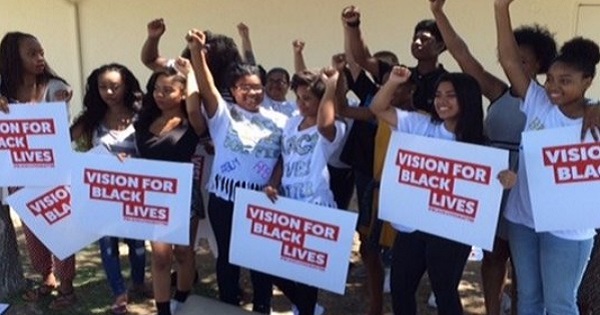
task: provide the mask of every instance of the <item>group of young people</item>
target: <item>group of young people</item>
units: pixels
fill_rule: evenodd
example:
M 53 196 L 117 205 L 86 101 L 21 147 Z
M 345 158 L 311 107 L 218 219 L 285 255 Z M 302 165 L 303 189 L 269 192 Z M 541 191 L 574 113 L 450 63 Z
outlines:
M 498 179 L 505 189 L 493 252 L 485 252 L 481 270 L 487 314 L 500 314 L 509 257 L 513 267 L 513 309 L 519 314 L 579 314 L 577 292 L 593 248 L 594 229 L 535 233 L 524 162 L 520 153 L 521 132 L 581 124 L 586 127 L 600 117 L 600 110 L 584 94 L 591 85 L 600 56 L 598 44 L 578 36 L 564 43 L 559 52 L 551 32 L 535 24 L 512 29 L 509 7 L 513 0 L 494 0 L 499 59 L 508 83 L 488 72 L 472 54 L 444 12 L 445 0 L 428 0 L 434 19 L 420 21 L 415 27 L 410 51 L 417 63 L 412 67 L 401 66 L 393 54 L 386 51 L 371 54 L 362 36 L 360 11 L 352 5 L 343 9 L 341 16 L 344 39 L 344 53 L 332 56 L 331 65 L 318 71 L 308 70 L 303 57 L 304 41 L 293 41 L 294 76 L 281 67 L 265 72 L 255 61 L 247 25 L 237 25 L 243 42 L 241 52 L 228 36 L 192 29 L 185 36 L 185 50 L 174 60 L 159 55 L 159 42 L 166 29 L 163 19 L 151 20 L 141 54 L 142 62 L 153 71 L 144 92 L 135 76 L 123 65 L 113 63 L 96 68 L 87 79 L 82 111 L 71 125 L 71 138 L 83 152 L 101 144 L 121 158 L 133 157 L 189 163 L 199 143 L 214 153 L 205 210 L 199 187 L 193 187 L 191 215 L 190 244 L 194 242 L 198 221 L 208 215 L 218 246 L 216 270 L 220 301 L 238 306 L 242 297 L 239 281 L 240 268 L 228 262 L 236 187 L 263 191 L 274 203 L 279 195 L 328 207 L 347 209 L 355 187 L 358 196 L 360 252 L 366 267 L 369 296 L 368 315 L 380 315 L 383 311 L 383 247 L 391 250 L 391 295 L 394 314 L 417 314 L 416 292 L 423 274 L 427 271 L 439 314 L 463 314 L 458 286 L 471 247 L 400 224 L 378 221 L 378 189 L 389 139 L 395 131 L 448 140 L 497 147 L 510 151 L 510 169 L 498 174 Z M 176 246 L 160 242 L 151 242 L 152 291 L 144 284 L 145 248 L 142 240 L 128 240 L 133 287 L 128 289 L 121 273 L 117 238 L 105 237 L 100 240 L 101 257 L 114 298 L 112 314 L 125 314 L 131 293 L 155 298 L 158 315 L 174 314 L 193 288 L 195 265 L 193 246 Z M 0 44 L 0 109 L 9 115 L 7 103 L 69 102 L 72 92 L 66 82 L 54 73 L 46 63 L 41 43 L 32 35 L 16 32 L 7 33 Z M 25 292 L 22 298 L 32 302 L 59 290 L 49 307 L 62 310 L 77 302 L 73 284 L 75 257 L 53 262 L 52 253 L 24 226 L 32 266 L 42 277 L 41 285 Z M 284 292 L 299 315 L 311 315 L 323 311 L 317 302 L 318 290 L 311 286 L 251 270 L 254 312 L 270 313 L 273 284 Z M 439 55 L 448 50 L 463 72 L 448 73 L 438 61 Z M 171 293 L 171 259 L 177 260 L 176 292 Z M 485 119 L 481 96 L 491 101 Z M 595 306 L 580 302 L 581 313 L 586 314 Z M 286 100 L 289 88 L 296 94 L 296 102 Z M 357 105 L 347 99 L 349 90 L 358 98 Z M 536 80 L 539 74 L 546 75 L 542 85 Z M 402 200 L 398 200 L 398 211 L 411 211 L 402 207 Z

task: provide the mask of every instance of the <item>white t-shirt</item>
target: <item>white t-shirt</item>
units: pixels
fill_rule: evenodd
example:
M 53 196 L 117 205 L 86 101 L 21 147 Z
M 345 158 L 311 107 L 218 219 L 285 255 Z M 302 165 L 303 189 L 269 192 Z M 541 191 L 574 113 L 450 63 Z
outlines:
M 344 136 L 339 145 L 335 149 L 335 150 L 329 159 L 328 164 L 333 167 L 343 169 L 350 169 L 351 166 L 341 161 L 340 157 L 342 153 L 349 135 L 350 134 L 349 130 L 351 130 L 354 120 L 349 118 L 342 118 L 346 125 L 346 130 L 349 132 L 345 132 Z M 359 107 L 360 101 L 354 98 L 350 98 L 348 101 L 348 106 L 353 107 Z
M 297 130 L 304 118 L 303 116 L 295 116 L 290 118 L 283 131 L 283 147 L 282 151 L 283 163 L 282 190 L 284 196 L 294 199 L 330 207 L 336 207 L 333 194 L 330 189 L 329 182 L 329 173 L 327 167 L 327 161 L 340 144 L 346 132 L 346 126 L 344 122 L 336 120 L 335 125 L 336 131 L 334 140 L 330 142 L 319 133 L 316 125 L 302 130 Z
M 282 130 L 287 120 L 286 116 L 272 110 L 267 110 L 260 106 L 258 112 L 250 112 L 235 104 L 228 104 L 220 97 L 216 114 L 211 118 L 207 119 L 209 130 L 215 146 L 215 155 L 207 188 L 212 193 L 225 200 L 234 201 L 235 188 L 240 187 L 255 190 L 262 190 L 269 180 L 273 169 L 281 153 Z
M 430 116 L 417 112 L 412 112 L 396 109 L 398 126 L 394 128 L 392 125 L 392 132 L 401 132 L 433 138 L 455 141 L 455 135 L 446 129 L 443 123 L 432 122 Z M 410 233 L 417 230 L 400 224 L 391 223 L 393 228 L 401 232 Z M 403 209 L 403 211 L 411 211 L 411 209 Z M 403 207 L 399 203 L 399 207 Z
M 582 123 L 582 119 L 573 119 L 566 116 L 561 112 L 559 108 L 550 101 L 544 88 L 534 81 L 531 81 L 521 107 L 527 118 L 526 122 L 525 131 L 530 131 L 562 127 L 574 125 Z M 504 214 L 505 218 L 514 223 L 521 224 L 533 229 L 534 225 L 525 164 L 522 145 L 519 154 L 520 163 L 519 164 L 517 182 L 515 186 L 511 189 Z M 584 229 L 580 230 L 570 230 L 552 231 L 551 234 L 561 238 L 572 240 L 584 240 L 592 238 L 595 234 L 594 229 Z
M 291 117 L 299 115 L 299 110 L 298 110 L 296 102 L 287 100 L 283 101 L 276 101 L 265 95 L 264 98 L 263 103 L 261 106 L 266 109 L 272 110 L 283 114 L 287 116 L 287 117 Z

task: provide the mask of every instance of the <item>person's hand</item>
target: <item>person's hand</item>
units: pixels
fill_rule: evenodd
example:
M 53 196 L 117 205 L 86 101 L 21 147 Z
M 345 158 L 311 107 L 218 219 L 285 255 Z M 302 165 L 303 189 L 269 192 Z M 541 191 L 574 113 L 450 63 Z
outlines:
M 497 177 L 499 181 L 504 189 L 509 189 L 515 186 L 517 179 L 517 174 L 514 172 L 510 170 L 504 170 L 499 173 Z
M 73 95 L 73 91 L 72 90 L 68 90 L 64 89 L 63 90 L 59 90 L 54 93 L 54 97 L 57 101 L 62 102 L 64 102 L 63 101 L 68 103 L 71 99 Z
M 147 24 L 147 27 L 148 37 L 156 39 L 160 38 L 165 32 L 166 30 L 166 26 L 163 19 L 162 18 L 158 18 L 151 21 Z
M 445 0 L 429 0 L 430 4 L 430 8 L 432 12 L 439 12 L 443 11 L 443 7 L 445 3 Z
M 9 113 L 8 100 L 6 97 L 2 96 L 0 96 L 0 111 L 6 114 L 8 114 Z
M 355 25 L 356 25 L 361 22 L 360 21 L 360 12 L 357 7 L 356 7 L 352 5 L 346 7 L 342 10 L 341 17 L 344 26 Z
M 408 81 L 411 75 L 411 71 L 407 68 L 403 66 L 394 66 L 389 76 L 388 82 L 396 84 L 402 84 Z
M 321 80 L 323 81 L 326 87 L 331 87 L 335 88 L 338 80 L 339 74 L 339 73 L 335 68 L 331 67 L 326 67 L 321 70 L 320 75 Z
M 331 64 L 333 68 L 340 72 L 344 70 L 344 69 L 347 65 L 346 55 L 343 53 L 339 53 L 334 55 L 333 55 L 331 60 Z
M 249 27 L 245 24 L 242 22 L 237 25 L 238 32 L 240 36 L 240 37 L 245 38 L 249 38 Z
M 305 46 L 305 42 L 301 40 L 297 39 L 293 41 L 292 44 L 294 52 L 295 53 L 302 53 Z
M 185 39 L 188 43 L 188 47 L 191 49 L 202 49 L 205 47 L 206 41 L 206 35 L 201 31 L 196 29 L 192 29 L 187 32 Z
M 600 141 L 600 104 L 592 104 L 594 105 L 589 105 L 585 107 L 581 132 L 581 140 L 583 141 L 588 131 L 590 132 L 592 136 L 595 141 Z
M 189 60 L 185 58 L 181 57 L 178 57 L 175 61 L 174 65 L 176 70 L 185 76 L 186 76 L 193 71 L 192 66 Z
M 277 201 L 278 197 L 278 191 L 273 186 L 269 185 L 265 187 L 263 191 L 264 191 L 267 197 L 274 203 Z
M 118 160 L 123 163 L 124 161 L 130 157 L 130 155 L 124 152 L 120 152 L 116 155 L 118 159 Z

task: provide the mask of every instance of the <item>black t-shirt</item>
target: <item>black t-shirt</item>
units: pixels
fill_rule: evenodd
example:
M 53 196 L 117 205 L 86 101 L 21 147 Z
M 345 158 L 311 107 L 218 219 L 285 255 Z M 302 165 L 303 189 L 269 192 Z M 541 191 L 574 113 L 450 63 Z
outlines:
M 435 109 L 434 106 L 434 101 L 436 90 L 436 84 L 442 74 L 448 73 L 441 64 L 436 70 L 426 74 L 420 74 L 415 66 L 409 68 L 412 73 L 416 85 L 416 89 L 413 95 L 413 101 L 414 107 L 418 110 L 422 110 L 432 114 Z M 393 66 L 387 63 L 379 61 L 379 72 L 380 76 L 378 79 L 382 82 L 383 77 L 392 70 Z
M 348 138 L 340 156 L 341 161 L 351 166 L 354 170 L 358 171 L 367 176 L 373 176 L 374 150 L 374 140 L 377 128 L 376 121 L 370 122 L 354 120 L 352 127 L 349 132 Z M 372 81 L 366 74 L 363 70 L 354 81 L 351 74 L 347 68 L 344 72 L 347 78 L 348 86 L 360 100 L 359 107 L 368 107 L 379 88 L 377 84 Z
M 191 158 L 194 153 L 199 140 L 198 136 L 188 122 L 184 121 L 180 125 L 163 135 L 156 135 L 150 132 L 148 128 L 136 128 L 136 137 L 137 145 L 140 157 L 149 159 L 176 162 L 190 162 Z

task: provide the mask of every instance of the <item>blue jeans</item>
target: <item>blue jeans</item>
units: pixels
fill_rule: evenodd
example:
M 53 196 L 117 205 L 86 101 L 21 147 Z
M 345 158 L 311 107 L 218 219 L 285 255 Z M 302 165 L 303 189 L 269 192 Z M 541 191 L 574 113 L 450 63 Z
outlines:
M 102 262 L 112 293 L 116 297 L 126 292 L 127 288 L 121 272 L 121 268 L 119 252 L 119 238 L 106 236 L 100 239 L 99 243 L 101 254 Z M 129 239 L 122 239 L 128 245 L 129 251 L 129 257 L 132 281 L 134 285 L 140 285 L 144 284 L 146 257 L 145 241 Z
M 518 298 L 517 309 L 519 315 L 579 315 L 576 300 L 577 291 L 592 250 L 593 239 L 579 241 L 563 239 L 546 232 L 537 233 L 532 229 L 522 225 L 509 222 L 508 227 L 509 244 L 518 281 L 517 286 L 517 294 Z

